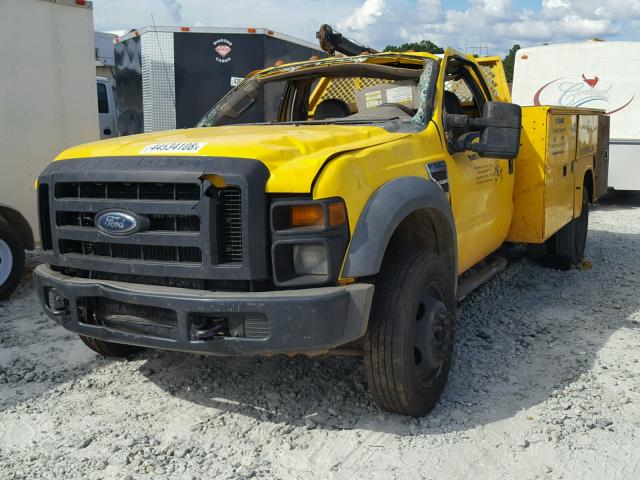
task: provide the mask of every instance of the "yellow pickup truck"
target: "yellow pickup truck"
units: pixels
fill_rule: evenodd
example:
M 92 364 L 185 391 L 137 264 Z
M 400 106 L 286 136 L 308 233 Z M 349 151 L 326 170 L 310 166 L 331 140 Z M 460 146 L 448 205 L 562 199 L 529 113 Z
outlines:
M 48 315 L 100 354 L 119 356 L 147 347 L 216 355 L 296 354 L 317 355 L 338 351 L 362 354 L 370 393 L 381 408 L 406 415 L 422 416 L 432 409 L 445 385 L 453 356 L 457 299 L 483 276 L 493 254 L 506 242 L 530 244 L 537 257 L 554 256 L 576 263 L 582 258 L 587 234 L 588 204 L 598 198 L 598 177 L 607 173 L 600 165 L 606 148 L 601 111 L 547 107 L 522 107 L 512 104 L 499 58 L 474 58 L 449 50 L 441 57 L 425 53 L 382 53 L 287 64 L 252 73 L 207 113 L 196 128 L 118 138 L 83 145 L 63 151 L 38 178 L 39 207 L 45 262 L 35 270 L 40 301 Z M 242 116 L 257 108 L 267 121 L 246 125 Z

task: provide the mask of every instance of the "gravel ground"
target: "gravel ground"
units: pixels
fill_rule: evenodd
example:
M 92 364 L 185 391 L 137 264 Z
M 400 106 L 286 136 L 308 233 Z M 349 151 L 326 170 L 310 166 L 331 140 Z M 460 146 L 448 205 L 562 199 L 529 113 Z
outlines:
M 592 265 L 562 273 L 519 260 L 461 304 L 455 365 L 442 400 L 430 416 L 417 420 L 381 413 L 371 402 L 362 378 L 362 362 L 354 358 L 267 358 L 221 359 L 149 350 L 127 362 L 98 358 L 74 336 L 46 319 L 40 310 L 29 275 L 11 300 L 0 305 L 0 478 L 120 478 L 124 479 L 171 478 L 391 479 L 395 478 L 482 479 L 625 479 L 640 477 L 640 195 L 614 198 L 592 211 L 586 257 Z

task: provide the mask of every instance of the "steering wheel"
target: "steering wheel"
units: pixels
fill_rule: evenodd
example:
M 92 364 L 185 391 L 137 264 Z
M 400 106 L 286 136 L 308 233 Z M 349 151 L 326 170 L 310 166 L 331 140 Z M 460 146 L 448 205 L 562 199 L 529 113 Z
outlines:
M 390 106 L 395 107 L 401 110 L 411 116 L 415 116 L 415 112 L 410 108 L 405 105 L 397 103 L 383 103 L 379 105 L 376 107 Z

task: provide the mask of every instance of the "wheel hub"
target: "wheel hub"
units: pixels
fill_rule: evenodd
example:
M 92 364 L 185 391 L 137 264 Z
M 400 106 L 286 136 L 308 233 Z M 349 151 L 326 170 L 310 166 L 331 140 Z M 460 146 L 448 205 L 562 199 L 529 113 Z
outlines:
M 10 248 L 8 244 L 4 240 L 0 240 L 0 285 L 6 282 L 10 275 L 13 267 L 13 256 Z
M 446 325 L 448 316 L 446 304 L 430 295 L 428 295 L 420 302 L 416 318 L 414 341 L 414 361 L 417 374 L 422 383 L 426 383 L 436 375 L 442 365 L 446 355 L 447 333 Z

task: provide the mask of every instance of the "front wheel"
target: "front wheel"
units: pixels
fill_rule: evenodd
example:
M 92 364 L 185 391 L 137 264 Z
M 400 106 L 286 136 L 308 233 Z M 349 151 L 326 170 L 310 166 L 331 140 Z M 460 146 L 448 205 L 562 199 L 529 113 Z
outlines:
M 453 355 L 456 312 L 455 289 L 455 274 L 441 256 L 415 249 L 391 254 L 385 260 L 377 281 L 370 323 L 364 344 L 364 362 L 369 388 L 376 403 L 383 409 L 391 412 L 418 417 L 426 414 L 433 409 L 445 386 Z

